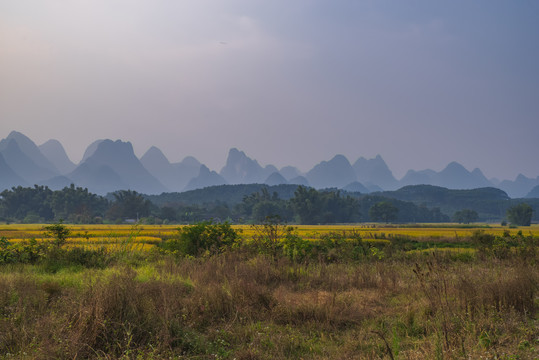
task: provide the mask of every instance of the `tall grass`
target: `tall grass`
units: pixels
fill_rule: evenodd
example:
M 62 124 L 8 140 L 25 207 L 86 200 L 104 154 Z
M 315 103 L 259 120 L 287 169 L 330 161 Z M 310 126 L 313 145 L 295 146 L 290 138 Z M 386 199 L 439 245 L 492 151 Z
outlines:
M 435 359 L 536 359 L 539 354 L 537 242 L 533 236 L 511 235 L 475 239 L 477 252 L 427 251 L 407 251 L 410 239 L 390 237 L 389 241 L 367 242 L 357 233 L 330 232 L 313 240 L 305 240 L 291 230 L 282 232 L 283 239 L 263 238 L 276 232 L 259 231 L 253 241 L 206 247 L 187 256 L 171 249 L 182 249 L 180 237 L 171 239 L 172 245 L 160 247 L 160 251 L 139 251 L 134 240 L 123 242 L 123 251 L 114 252 L 56 247 L 52 250 L 39 247 L 35 261 L 11 261 L 0 264 L 0 358 L 41 359 L 181 359 L 346 359 L 350 358 Z M 23 249 L 25 245 L 3 243 L 3 255 Z M 132 229 L 132 240 L 139 234 Z
M 417 359 L 432 358 L 448 359 L 488 357 L 493 358 L 532 358 L 537 355 L 537 297 L 538 275 L 534 267 L 513 260 L 480 260 L 464 264 L 439 255 L 409 259 L 347 263 L 320 263 L 298 264 L 285 257 L 277 259 L 266 255 L 253 255 L 239 249 L 207 258 L 180 259 L 169 257 L 138 267 L 117 265 L 101 270 L 90 269 L 77 273 L 78 287 L 65 282 L 66 273 L 37 276 L 33 266 L 0 274 L 0 353 L 6 359 L 9 353 L 19 358 L 103 358 L 155 358 L 174 357 L 268 359 L 281 358 L 380 358 L 387 357 Z

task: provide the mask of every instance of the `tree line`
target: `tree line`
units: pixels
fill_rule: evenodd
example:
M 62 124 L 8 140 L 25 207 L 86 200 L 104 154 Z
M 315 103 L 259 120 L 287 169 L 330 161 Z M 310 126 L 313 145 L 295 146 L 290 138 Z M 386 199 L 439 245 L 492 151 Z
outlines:
M 24 187 L 18 186 L 0 193 L 0 220 L 8 222 L 41 223 L 62 220 L 71 223 L 101 223 L 105 221 L 117 222 L 125 219 L 150 216 L 152 204 L 141 195 L 134 191 L 126 190 L 119 191 L 112 194 L 112 200 L 89 192 L 87 188 L 76 187 L 72 185 L 56 192 L 45 186 Z
M 454 222 L 467 223 L 477 221 L 477 212 L 467 209 L 463 209 L 455 213 L 452 219 L 437 207 L 430 208 L 410 202 L 382 196 L 378 194 L 357 196 L 335 189 L 318 190 L 309 187 L 299 186 L 283 200 L 277 191 L 270 192 L 269 187 L 262 187 L 257 191 L 244 196 L 240 203 L 231 203 L 219 200 L 196 204 L 170 201 L 158 202 L 151 201 L 154 197 L 144 195 L 131 190 L 121 190 L 110 194 L 105 197 L 90 193 L 87 189 L 72 185 L 61 190 L 54 191 L 45 186 L 36 185 L 32 187 L 15 187 L 0 193 L 0 221 L 32 223 L 49 222 L 61 220 L 71 223 L 100 223 L 104 222 L 117 223 L 142 220 L 147 223 L 173 223 L 184 224 L 210 220 L 223 221 L 234 223 L 261 223 L 268 217 L 277 217 L 286 223 L 307 224 L 353 223 L 362 222 L 396 222 L 400 223 L 423 222 Z M 527 204 L 511 207 L 507 214 L 511 223 L 518 225 L 529 225 L 533 211 Z

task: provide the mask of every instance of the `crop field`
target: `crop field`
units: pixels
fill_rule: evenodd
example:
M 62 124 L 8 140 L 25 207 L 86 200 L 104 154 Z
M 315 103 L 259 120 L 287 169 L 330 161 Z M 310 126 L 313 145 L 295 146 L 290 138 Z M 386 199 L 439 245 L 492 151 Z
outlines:
M 452 224 L 393 225 L 375 224 L 289 227 L 276 224 L 231 226 L 227 224 L 201 223 L 189 226 L 167 225 L 0 225 L 0 359 L 378 359 L 539 359 L 539 353 L 539 226 L 513 228 L 491 225 L 459 226 Z
M 486 226 L 458 226 L 454 224 L 442 225 L 438 224 L 432 225 L 426 224 L 418 226 L 406 226 L 375 224 L 366 225 L 297 225 L 293 226 L 295 233 L 305 239 L 316 240 L 328 234 L 342 234 L 345 238 L 358 235 L 365 241 L 373 243 L 382 242 L 387 242 L 392 239 L 404 239 L 431 244 L 439 248 L 436 244 L 459 243 L 467 243 L 474 232 L 480 230 L 486 233 L 500 236 L 504 234 L 514 235 L 521 234 L 539 237 L 539 224 L 526 227 L 505 227 L 493 225 Z M 157 244 L 175 236 L 182 227 L 181 225 L 65 225 L 72 232 L 67 240 L 68 246 L 96 247 L 101 246 L 112 250 L 130 246 L 134 249 L 148 250 Z M 45 225 L 39 224 L 24 225 L 18 224 L 0 225 L 0 238 L 4 238 L 11 243 L 25 242 L 31 239 L 38 241 L 49 241 L 53 240 L 46 234 Z M 257 226 L 241 225 L 234 225 L 231 227 L 239 232 L 241 239 L 248 240 L 257 234 Z

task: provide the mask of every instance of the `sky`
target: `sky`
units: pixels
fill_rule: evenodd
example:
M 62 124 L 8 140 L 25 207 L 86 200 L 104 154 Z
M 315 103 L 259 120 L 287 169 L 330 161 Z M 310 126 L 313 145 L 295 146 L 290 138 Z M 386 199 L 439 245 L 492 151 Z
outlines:
M 60 140 L 73 162 L 79 162 L 87 145 L 98 139 L 129 140 L 140 157 L 152 144 L 160 148 L 172 163 L 191 155 L 218 172 L 224 165 L 229 148 L 236 147 L 262 164 L 293 165 L 305 172 L 319 162 L 343 153 L 352 163 L 360 156 L 371 158 L 380 153 L 398 179 L 409 169 L 442 169 L 453 160 L 471 170 L 478 166 L 488 178 L 514 179 L 519 172 L 529 177 L 539 177 L 539 2 L 534 0 L 510 1 L 486 0 L 419 1 L 341 0 L 0 0 L 0 139 L 13 130 L 20 131 L 39 144 L 51 139 Z

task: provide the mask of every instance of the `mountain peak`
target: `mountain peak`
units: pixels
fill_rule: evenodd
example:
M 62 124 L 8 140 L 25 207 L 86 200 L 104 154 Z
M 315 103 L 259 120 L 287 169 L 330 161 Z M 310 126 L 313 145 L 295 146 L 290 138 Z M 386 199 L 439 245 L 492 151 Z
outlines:
M 250 158 L 242 151 L 240 151 L 236 148 L 230 148 L 226 164 L 221 170 L 220 174 L 228 183 L 233 184 L 262 183 L 272 172 L 276 171 L 276 168 L 272 166 L 266 166 L 266 168 L 262 168 L 256 160 Z
M 445 187 L 451 189 L 470 189 L 488 187 L 493 186 L 477 167 L 473 172 L 468 171 L 464 166 L 457 162 L 453 161 L 446 166 L 441 172 L 437 173 L 434 179 L 434 185 Z
M 79 171 L 80 166 L 74 171 L 74 177 L 81 182 L 85 182 L 84 176 L 90 171 L 107 168 L 112 170 L 120 177 L 114 181 L 119 187 L 121 183 L 128 184 L 129 188 L 145 194 L 154 194 L 166 191 L 166 189 L 143 165 L 134 153 L 132 143 L 119 140 L 113 141 L 108 139 L 98 142 L 95 150 L 81 165 L 87 165 Z M 89 183 L 87 187 L 92 188 L 93 184 Z M 122 189 L 118 187 L 116 190 Z
M 374 159 L 368 159 L 361 157 L 353 164 L 353 168 L 359 181 L 365 183 L 363 184 L 370 183 L 375 184 L 386 190 L 392 190 L 398 187 L 398 183 L 391 171 L 381 156 L 378 153 Z
M 23 145 L 32 143 L 31 144 L 35 145 L 35 143 L 27 136 L 20 132 L 16 131 L 11 131 L 9 135 L 6 138 L 6 140 L 15 140 L 21 146 L 25 146 Z
M 515 182 L 522 182 L 532 180 L 530 179 L 521 173 L 519 173 L 515 179 Z
M 66 174 L 72 171 L 76 167 L 74 163 L 70 160 L 63 146 L 59 141 L 54 139 L 50 139 L 38 147 L 42 154 L 59 170 L 61 174 Z
M 199 167 L 201 164 L 197 159 L 192 156 L 187 156 L 180 162 L 183 164 L 187 166 Z
M 100 143 L 104 141 L 102 138 L 91 143 L 86 149 L 82 159 L 80 162 L 80 164 L 84 163 L 87 159 L 93 155 Z
M 341 154 L 337 154 L 330 160 L 328 161 L 331 162 L 340 163 L 347 166 L 348 165 L 352 166 L 351 165 L 349 161 L 345 156 Z
M 357 180 L 354 170 L 346 157 L 342 155 L 337 155 L 328 161 L 323 161 L 313 167 L 306 175 L 308 181 L 314 188 L 325 188 L 336 187 L 341 188 Z
M 146 166 L 146 164 L 152 162 L 164 164 L 170 164 L 170 163 L 166 157 L 160 149 L 154 146 L 151 146 L 140 159 L 142 163 Z
M 464 167 L 464 166 L 459 163 L 455 161 L 453 161 L 449 163 L 443 171 L 448 170 L 457 170 L 461 171 L 463 170 L 467 172 L 469 171 Z
M 278 172 L 273 172 L 272 174 L 268 176 L 268 178 L 263 182 L 268 185 L 273 185 L 288 184 L 288 181 Z
M 2 151 L 9 146 L 10 142 L 15 142 L 22 153 L 28 157 L 33 162 L 35 166 L 45 169 L 54 175 L 59 175 L 59 171 L 53 163 L 46 158 L 35 143 L 29 138 L 25 135 L 21 133 L 16 131 L 12 131 L 5 140 L 0 141 L 0 151 Z M 8 159 L 5 160 L 9 163 Z
M 163 154 L 161 150 L 155 146 L 151 146 L 147 151 L 146 153 L 158 153 Z
M 60 173 L 57 169 L 41 152 L 31 140 L 24 136 L 19 137 L 16 133 L 11 138 L 7 138 L 0 141 L 0 150 L 8 166 L 18 175 L 30 184 L 36 184 L 44 180 L 55 176 Z
M 208 167 L 204 165 L 200 165 L 199 173 L 196 177 L 191 179 L 183 191 L 186 191 L 218 185 L 222 185 L 226 184 L 226 180 L 220 175 L 214 171 L 211 171 Z

